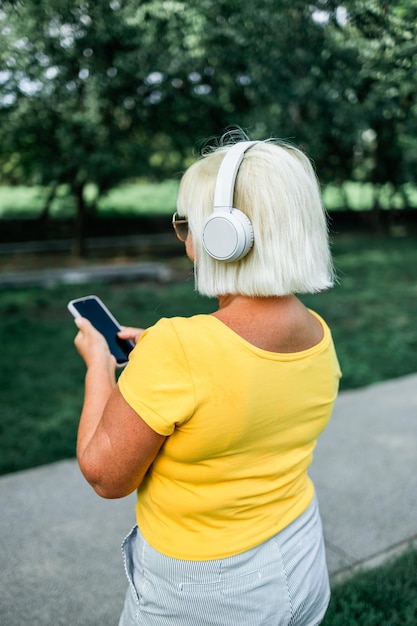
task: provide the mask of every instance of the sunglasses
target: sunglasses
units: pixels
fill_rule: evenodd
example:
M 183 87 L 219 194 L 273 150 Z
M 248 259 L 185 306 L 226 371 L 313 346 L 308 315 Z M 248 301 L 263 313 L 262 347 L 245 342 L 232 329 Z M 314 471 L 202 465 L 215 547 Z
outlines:
M 188 219 L 178 216 L 177 212 L 175 212 L 172 219 L 172 224 L 176 235 L 180 241 L 185 242 L 188 236 L 189 231 L 188 226 Z

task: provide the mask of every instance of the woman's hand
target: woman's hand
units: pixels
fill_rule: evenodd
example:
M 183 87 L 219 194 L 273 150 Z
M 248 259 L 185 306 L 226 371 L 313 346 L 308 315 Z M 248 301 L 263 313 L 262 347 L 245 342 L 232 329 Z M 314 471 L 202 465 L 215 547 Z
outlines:
M 141 335 L 144 331 L 145 330 L 141 328 L 131 327 L 122 326 L 122 330 L 118 333 L 118 337 L 122 339 L 126 339 L 131 340 L 136 344 Z
M 103 366 L 107 369 L 114 370 L 117 366 L 115 358 L 110 352 L 107 342 L 102 334 L 93 327 L 93 325 L 85 318 L 79 317 L 74 320 L 79 330 L 75 338 L 74 343 L 77 350 L 88 368 L 94 365 Z

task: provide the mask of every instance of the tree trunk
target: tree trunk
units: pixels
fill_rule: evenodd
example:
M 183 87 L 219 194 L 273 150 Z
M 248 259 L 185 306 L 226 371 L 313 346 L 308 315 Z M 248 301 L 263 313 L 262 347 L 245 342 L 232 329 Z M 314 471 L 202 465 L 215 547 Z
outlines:
M 45 204 L 40 214 L 38 219 L 39 223 L 43 225 L 47 223 L 49 219 L 50 213 L 50 208 L 53 200 L 54 200 L 58 186 L 58 182 L 54 182 L 49 189 Z
M 73 256 L 80 258 L 86 256 L 86 247 L 85 243 L 87 232 L 87 209 L 84 197 L 84 183 L 74 188 L 74 192 L 76 203 L 76 214 L 74 227 L 73 250 Z

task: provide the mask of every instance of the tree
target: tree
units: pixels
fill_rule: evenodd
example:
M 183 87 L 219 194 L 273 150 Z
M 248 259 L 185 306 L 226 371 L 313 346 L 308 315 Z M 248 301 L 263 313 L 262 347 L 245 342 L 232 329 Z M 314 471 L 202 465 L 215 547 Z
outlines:
M 129 55 L 138 46 L 136 30 L 126 22 L 118 3 L 68 2 L 63 0 L 41 1 L 15 4 L 2 14 L 3 29 L 8 35 L 8 51 L 2 50 L 3 65 L 7 68 L 3 73 L 2 118 L 2 158 L 8 157 L 14 174 L 29 181 L 47 185 L 67 184 L 74 198 L 77 209 L 76 252 L 82 253 L 87 208 L 85 197 L 86 184 L 94 182 L 102 193 L 134 170 L 131 164 L 146 157 L 143 145 L 131 141 L 131 133 L 135 120 L 129 109 L 129 90 L 117 80 L 117 66 L 119 57 Z
M 204 129 L 204 117 L 198 107 L 200 101 L 198 89 L 193 89 L 195 81 L 183 67 L 188 60 L 181 47 L 187 52 L 187 39 L 192 40 L 192 14 L 182 18 L 175 2 L 166 9 L 157 2 L 124 2 L 117 0 L 106 2 L 54 0 L 29 0 L 5 3 L 0 18 L 4 38 L 0 56 L 4 70 L 1 75 L 0 114 L 2 121 L 0 157 L 9 178 L 49 185 L 52 191 L 59 185 L 67 185 L 75 201 L 77 211 L 75 248 L 77 254 L 82 254 L 87 212 L 85 190 L 88 183 L 95 183 L 100 195 L 123 179 L 140 175 L 164 175 L 180 168 L 186 145 L 190 144 L 189 133 L 190 121 Z M 190 28 L 178 50 L 173 31 L 182 32 L 185 23 Z
M 417 5 L 408 0 L 394 2 L 386 0 L 346 0 L 343 4 L 344 15 L 343 24 L 334 24 L 333 33 L 339 58 L 344 54 L 351 54 L 352 58 L 347 75 L 349 96 L 353 103 L 351 119 L 355 130 L 352 152 L 352 179 L 372 181 L 375 192 L 374 220 L 378 223 L 380 206 L 379 189 L 388 182 L 395 189 L 404 188 L 404 184 L 415 179 L 416 156 L 415 141 L 411 138 L 415 135 L 417 124 L 416 93 L 417 67 L 415 61 L 417 50 Z
M 0 161 L 7 178 L 50 185 L 52 198 L 56 186 L 66 183 L 76 201 L 78 220 L 78 252 L 82 250 L 86 214 L 85 187 L 92 181 L 101 194 L 125 178 L 143 175 L 160 177 L 181 171 L 197 141 L 236 124 L 248 129 L 252 137 L 281 136 L 301 145 L 314 158 L 322 180 L 342 180 L 355 176 L 370 177 L 375 184 L 388 180 L 396 185 L 409 179 L 415 168 L 416 113 L 415 98 L 416 7 L 407 0 L 317 0 L 308 4 L 303 0 L 178 0 L 74 0 L 8 0 L 0 11 L 0 61 L 4 69 L 0 72 Z

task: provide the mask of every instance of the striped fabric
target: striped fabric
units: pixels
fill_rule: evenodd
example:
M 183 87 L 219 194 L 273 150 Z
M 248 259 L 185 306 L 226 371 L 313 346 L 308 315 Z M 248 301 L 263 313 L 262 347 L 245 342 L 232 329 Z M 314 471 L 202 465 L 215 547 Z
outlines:
M 317 503 L 315 499 L 309 509 L 283 531 L 259 546 L 241 554 L 224 559 L 205 561 L 187 561 L 167 557 L 153 549 L 144 539 L 136 526 L 123 542 L 122 549 L 129 586 L 119 626 L 314 626 L 320 623 L 328 605 L 330 594 L 321 523 Z

